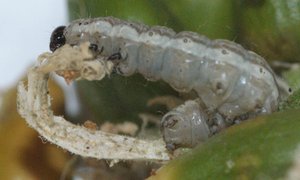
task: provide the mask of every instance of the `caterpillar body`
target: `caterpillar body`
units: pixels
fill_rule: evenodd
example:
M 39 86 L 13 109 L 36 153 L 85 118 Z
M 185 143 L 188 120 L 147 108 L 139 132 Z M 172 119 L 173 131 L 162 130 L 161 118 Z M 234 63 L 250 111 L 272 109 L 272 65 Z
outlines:
M 196 91 L 199 97 L 194 100 L 190 100 L 169 112 L 162 118 L 161 125 L 162 133 L 168 148 L 173 149 L 178 147 L 193 146 L 206 139 L 223 128 L 245 119 L 261 114 L 270 113 L 277 110 L 279 102 L 289 93 L 287 87 L 274 73 L 266 61 L 261 57 L 253 52 L 246 50 L 241 46 L 228 40 L 212 40 L 193 32 L 184 32 L 176 33 L 167 27 L 157 26 L 151 27 L 141 24 L 110 17 L 74 20 L 68 27 L 61 26 L 54 30 L 51 37 L 50 48 L 53 51 L 65 44 L 77 45 L 87 41 L 91 43 L 91 48 L 95 53 L 95 58 L 102 56 L 108 57 L 108 60 L 115 61 L 115 68 L 120 75 L 129 76 L 135 73 L 139 73 L 149 80 L 163 80 L 179 92 L 185 92 Z

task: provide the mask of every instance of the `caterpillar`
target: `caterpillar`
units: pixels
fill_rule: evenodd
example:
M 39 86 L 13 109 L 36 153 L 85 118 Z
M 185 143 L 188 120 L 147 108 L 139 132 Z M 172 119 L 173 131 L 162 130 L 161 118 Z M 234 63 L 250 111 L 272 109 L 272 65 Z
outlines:
M 129 76 L 135 73 L 140 73 L 147 79 L 152 81 L 163 80 L 179 92 L 186 92 L 195 91 L 198 95 L 197 99 L 187 101 L 164 115 L 161 121 L 161 131 L 167 148 L 171 150 L 181 147 L 193 147 L 200 142 L 204 141 L 214 134 L 231 125 L 256 116 L 260 114 L 267 114 L 277 110 L 280 101 L 284 99 L 291 91 L 283 81 L 277 77 L 266 61 L 262 57 L 251 51 L 246 50 L 240 45 L 228 40 L 211 40 L 204 36 L 193 32 L 185 32 L 175 33 L 172 29 L 161 26 L 149 26 L 134 22 L 125 21 L 112 17 L 98 17 L 100 18 L 81 19 L 73 21 L 67 26 L 60 26 L 53 31 L 50 40 L 50 50 L 54 51 L 65 44 L 78 45 L 84 42 L 89 42 L 91 51 L 93 51 L 95 60 L 99 57 L 107 57 L 107 61 L 114 61 L 114 67 L 117 73 L 124 76 Z

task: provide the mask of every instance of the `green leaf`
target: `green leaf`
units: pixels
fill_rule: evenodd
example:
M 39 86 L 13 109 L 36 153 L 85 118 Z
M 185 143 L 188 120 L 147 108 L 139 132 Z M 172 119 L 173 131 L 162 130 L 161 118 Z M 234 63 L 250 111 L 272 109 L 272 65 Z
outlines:
M 256 52 L 264 57 L 269 61 L 273 60 L 288 61 L 300 61 L 300 53 L 299 49 L 300 45 L 300 0 L 285 1 L 283 0 L 270 0 L 258 1 L 246 0 L 244 1 L 239 1 L 240 15 L 240 23 L 239 21 L 240 31 L 239 40 L 248 48 Z
M 192 150 L 192 152 L 172 161 L 161 169 L 151 179 L 153 180 L 158 179 L 171 180 L 182 179 L 188 180 L 197 179 L 278 179 L 285 176 L 292 165 L 295 151 L 300 144 L 300 110 L 291 110 L 272 114 L 268 116 L 262 116 L 231 127 L 210 139 L 205 143 Z
M 235 36 L 237 32 L 236 29 L 236 24 L 235 17 L 236 17 L 234 4 L 232 0 L 200 0 L 196 1 L 176 0 L 161 0 L 164 2 L 159 4 L 164 4 L 164 8 L 171 14 L 173 15 L 172 18 L 176 20 L 177 24 L 180 24 L 180 29 L 177 29 L 177 31 L 194 31 L 207 36 L 212 39 L 227 39 L 232 40 Z

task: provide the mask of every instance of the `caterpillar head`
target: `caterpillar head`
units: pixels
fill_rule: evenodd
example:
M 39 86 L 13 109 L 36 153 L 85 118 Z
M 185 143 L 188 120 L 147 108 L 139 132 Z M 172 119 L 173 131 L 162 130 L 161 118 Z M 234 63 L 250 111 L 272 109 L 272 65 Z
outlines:
M 98 45 L 94 42 L 93 42 L 90 40 L 94 38 L 92 37 L 90 37 L 89 33 L 87 33 L 83 30 L 75 31 L 75 29 L 73 33 L 72 28 L 72 26 L 68 26 L 69 27 L 64 26 L 60 26 L 53 30 L 53 31 L 50 38 L 50 42 L 49 47 L 52 52 L 65 45 L 66 44 L 68 44 L 72 46 L 80 46 L 80 44 L 87 42 L 91 43 L 90 44 L 89 49 L 96 55 L 100 54 L 102 52 L 103 48 L 102 46 L 102 49 L 98 48 Z M 75 25 L 73 23 L 73 26 L 78 25 L 78 24 L 75 23 Z
M 50 50 L 53 52 L 57 49 L 62 46 L 66 43 L 66 39 L 64 33 L 64 29 L 65 31 L 66 26 L 60 26 L 58 27 L 52 32 L 50 40 Z

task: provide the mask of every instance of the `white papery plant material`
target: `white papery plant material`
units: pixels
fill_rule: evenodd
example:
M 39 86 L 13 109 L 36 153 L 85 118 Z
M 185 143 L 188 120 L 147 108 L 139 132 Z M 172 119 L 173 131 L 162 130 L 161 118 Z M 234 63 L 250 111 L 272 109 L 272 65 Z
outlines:
M 49 77 L 49 73 L 57 71 L 59 72 L 71 70 L 75 72 L 75 78 L 79 79 L 83 78 L 91 80 L 101 80 L 106 74 L 110 74 L 112 69 L 112 64 L 108 61 L 90 61 L 92 55 L 89 51 L 89 43 L 84 43 L 79 47 L 66 45 L 53 53 L 45 53 L 40 56 L 38 65 L 32 68 L 28 74 L 28 83 L 27 88 L 21 81 L 18 87 L 18 97 L 17 99 L 18 111 L 26 120 L 29 125 L 35 129 L 46 139 L 50 142 L 55 144 L 73 153 L 86 157 L 92 157 L 100 159 L 117 160 L 128 160 L 132 159 L 139 160 L 168 160 L 169 158 L 162 140 L 152 141 L 142 140 L 130 137 L 107 133 L 100 131 L 89 129 L 79 125 L 75 125 L 67 121 L 62 116 L 55 116 L 50 108 L 50 98 L 47 83 Z M 88 73 L 82 73 L 85 68 L 94 70 Z

